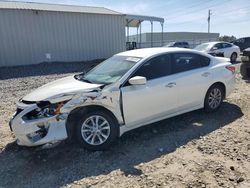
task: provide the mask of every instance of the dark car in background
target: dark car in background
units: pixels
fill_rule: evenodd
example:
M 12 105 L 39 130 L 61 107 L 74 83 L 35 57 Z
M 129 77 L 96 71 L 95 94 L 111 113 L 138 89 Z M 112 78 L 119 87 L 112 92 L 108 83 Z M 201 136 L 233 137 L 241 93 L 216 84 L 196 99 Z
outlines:
M 240 38 L 234 41 L 232 41 L 233 44 L 239 46 L 240 50 L 243 51 L 245 49 L 250 47 L 250 37 L 243 37 L 245 38 Z
M 175 47 L 186 48 L 190 48 L 189 43 L 187 42 L 171 42 L 164 46 L 165 47 Z

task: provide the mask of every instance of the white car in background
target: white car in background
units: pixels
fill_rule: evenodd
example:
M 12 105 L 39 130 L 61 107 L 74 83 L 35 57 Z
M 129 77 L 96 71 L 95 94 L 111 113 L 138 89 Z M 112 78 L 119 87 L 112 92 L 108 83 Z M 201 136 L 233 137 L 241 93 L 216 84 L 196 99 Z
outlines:
M 86 148 L 92 150 L 102 150 L 110 147 L 111 143 L 126 132 L 144 125 L 191 111 L 203 108 L 207 111 L 215 111 L 221 106 L 223 99 L 229 95 L 234 88 L 235 76 L 235 68 L 226 58 L 216 57 L 194 50 L 178 48 L 149 48 L 128 51 L 120 53 L 106 60 L 85 74 L 79 74 L 63 78 L 45 85 L 28 94 L 17 103 L 17 110 L 10 122 L 10 127 L 17 138 L 17 144 L 27 146 L 34 146 L 53 143 L 69 138 L 77 138 L 80 144 Z
M 216 56 L 224 57 L 229 58 L 230 58 L 231 62 L 236 62 L 236 61 L 240 54 L 240 48 L 237 46 L 233 44 L 225 42 L 209 42 L 207 43 L 203 43 L 195 47 L 194 49 L 200 51 Z

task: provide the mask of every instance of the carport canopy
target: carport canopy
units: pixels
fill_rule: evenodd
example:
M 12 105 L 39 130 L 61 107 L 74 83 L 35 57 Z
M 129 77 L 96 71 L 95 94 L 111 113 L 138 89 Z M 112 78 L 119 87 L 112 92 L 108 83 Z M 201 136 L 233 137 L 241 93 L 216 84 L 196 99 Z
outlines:
M 163 46 L 163 32 L 164 18 L 156 17 L 152 16 L 148 16 L 138 15 L 127 14 L 126 17 L 127 36 L 127 42 L 129 42 L 129 28 L 132 27 L 136 27 L 137 29 L 137 44 L 138 42 L 138 30 L 140 27 L 140 46 L 141 44 L 141 23 L 144 21 L 149 21 L 151 24 L 151 47 L 153 47 L 153 22 L 159 22 L 161 25 L 162 30 L 162 34 L 161 41 Z

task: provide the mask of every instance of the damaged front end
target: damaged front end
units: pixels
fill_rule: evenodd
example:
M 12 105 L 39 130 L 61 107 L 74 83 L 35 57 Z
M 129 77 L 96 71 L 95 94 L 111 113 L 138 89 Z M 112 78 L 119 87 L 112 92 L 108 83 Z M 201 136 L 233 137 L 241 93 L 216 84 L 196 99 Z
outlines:
M 119 124 L 123 124 L 123 120 L 121 115 L 119 98 L 120 98 L 119 90 L 109 90 L 105 92 L 100 88 L 96 88 L 91 90 L 86 91 L 79 91 L 78 93 L 64 94 L 57 95 L 47 99 L 46 101 L 34 102 L 22 100 L 17 103 L 17 108 L 16 112 L 10 122 L 10 126 L 17 139 L 17 144 L 24 146 L 35 146 L 47 144 L 52 145 L 68 138 L 71 133 L 67 132 L 67 122 L 69 114 L 75 109 L 87 107 L 95 105 L 96 106 L 101 106 L 107 109 L 112 112 L 117 119 Z
M 51 143 L 66 139 L 67 138 L 67 134 L 65 126 L 65 122 L 68 114 L 60 113 L 60 110 L 67 101 L 60 102 L 52 104 L 51 102 L 47 101 L 36 102 L 26 101 L 21 101 L 17 103 L 17 108 L 16 112 L 10 122 L 10 127 L 13 132 L 17 138 L 17 144 L 25 146 L 33 146 L 42 145 L 47 143 Z

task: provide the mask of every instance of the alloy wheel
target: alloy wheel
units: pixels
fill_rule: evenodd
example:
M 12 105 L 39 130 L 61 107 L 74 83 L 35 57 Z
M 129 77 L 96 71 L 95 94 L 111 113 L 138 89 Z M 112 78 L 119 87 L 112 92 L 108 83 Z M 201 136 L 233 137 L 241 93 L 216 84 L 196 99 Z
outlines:
M 106 141 L 110 135 L 110 125 L 108 121 L 103 117 L 99 115 L 94 115 L 89 117 L 83 122 L 83 123 L 81 127 L 81 134 L 84 141 L 91 145 L 100 145 L 106 142 Z
M 220 105 L 222 98 L 222 94 L 220 90 L 221 89 L 215 88 L 212 90 L 211 91 L 208 98 L 208 102 L 209 106 L 213 109 L 215 109 Z
M 237 56 L 236 53 L 233 53 L 231 57 L 231 61 L 234 62 L 237 60 Z

